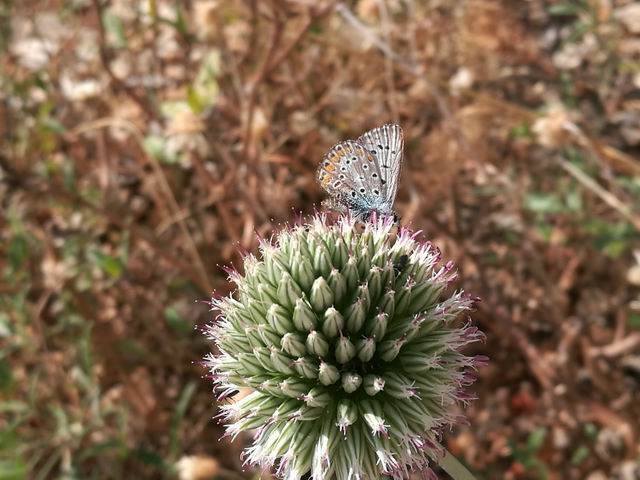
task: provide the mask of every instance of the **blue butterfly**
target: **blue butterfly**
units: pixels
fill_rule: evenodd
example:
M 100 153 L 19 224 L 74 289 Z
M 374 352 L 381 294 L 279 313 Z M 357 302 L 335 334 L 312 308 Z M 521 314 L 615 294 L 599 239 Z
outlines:
M 349 140 L 338 143 L 326 153 L 318 170 L 317 178 L 323 189 L 330 195 L 330 199 L 322 203 L 329 208 L 341 212 L 349 212 L 357 221 L 367 221 L 373 212 L 382 217 L 393 217 L 397 223 L 398 218 L 393 209 L 403 157 L 403 131 L 398 125 L 388 124 L 366 132 L 355 141 Z

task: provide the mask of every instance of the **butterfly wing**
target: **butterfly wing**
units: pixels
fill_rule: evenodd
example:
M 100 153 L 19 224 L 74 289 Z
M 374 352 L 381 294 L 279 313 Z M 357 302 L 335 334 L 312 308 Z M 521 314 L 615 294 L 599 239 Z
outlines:
M 381 172 L 374 156 L 361 144 L 355 141 L 349 140 L 337 144 L 328 151 L 320 165 L 318 172 L 318 180 L 323 189 L 334 199 L 353 210 L 361 211 L 374 206 L 384 197 L 384 192 Z
M 365 133 L 357 139 L 357 142 L 366 148 L 375 157 L 381 176 L 381 182 L 383 190 L 383 194 L 390 208 L 394 202 L 397 190 L 403 156 L 403 133 L 400 126 L 393 124 L 387 124 L 369 131 Z

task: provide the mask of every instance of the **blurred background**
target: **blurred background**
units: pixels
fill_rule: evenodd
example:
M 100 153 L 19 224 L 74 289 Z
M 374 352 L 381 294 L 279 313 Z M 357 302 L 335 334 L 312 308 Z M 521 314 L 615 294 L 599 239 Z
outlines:
M 217 413 L 211 386 L 198 362 L 212 348 L 197 329 L 212 318 L 205 302 L 214 290 L 226 294 L 230 287 L 220 265 L 240 265 L 241 250 L 256 250 L 256 234 L 268 236 L 297 212 L 312 213 L 323 197 L 313 175 L 324 152 L 337 142 L 387 122 L 400 122 L 405 134 L 405 161 L 396 205 L 404 223 L 422 230 L 460 269 L 459 286 L 484 299 L 473 319 L 488 334 L 486 343 L 473 349 L 492 358 L 474 387 L 479 399 L 466 410 L 471 425 L 448 433 L 445 444 L 481 479 L 640 479 L 640 4 L 624 0 L 199 0 L 3 0 L 0 15 L 0 479 L 177 478 L 184 480 L 259 478 L 260 472 L 241 469 L 241 442 L 218 441 L 223 429 L 210 418 Z

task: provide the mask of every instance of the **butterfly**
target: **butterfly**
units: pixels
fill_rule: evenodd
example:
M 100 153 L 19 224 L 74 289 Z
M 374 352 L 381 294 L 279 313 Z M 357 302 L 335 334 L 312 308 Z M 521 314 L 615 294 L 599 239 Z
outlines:
M 392 217 L 396 223 L 398 218 L 393 209 L 403 157 L 403 133 L 399 125 L 387 124 L 366 132 L 356 140 L 347 140 L 334 145 L 325 155 L 319 167 L 317 177 L 322 188 L 330 195 L 330 199 L 322 203 L 328 208 L 340 212 L 348 212 L 358 221 L 367 222 L 373 213 L 385 217 Z

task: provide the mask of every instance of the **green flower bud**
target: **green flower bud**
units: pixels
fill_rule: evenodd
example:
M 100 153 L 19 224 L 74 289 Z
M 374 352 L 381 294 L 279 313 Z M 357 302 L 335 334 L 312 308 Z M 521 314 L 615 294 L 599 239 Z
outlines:
M 388 316 L 385 312 L 381 312 L 369 320 L 365 329 L 366 334 L 376 339 L 377 342 L 380 342 L 385 335 L 387 330 L 388 322 Z
M 358 269 L 357 265 L 357 261 L 354 257 L 350 257 L 342 270 L 342 274 L 344 277 L 347 284 L 347 290 L 352 291 L 358 285 L 359 279 Z
M 296 305 L 296 301 L 302 296 L 302 290 L 293 279 L 290 274 L 284 272 L 278 284 L 277 293 L 277 298 L 280 303 L 288 308 L 292 308 Z
M 386 362 L 390 362 L 396 358 L 400 352 L 401 348 L 405 344 L 406 340 L 405 338 L 399 338 L 401 339 L 387 340 L 384 341 L 379 344 L 378 353 L 380 358 Z
M 367 280 L 367 284 L 369 292 L 370 297 L 373 301 L 378 298 L 382 291 L 383 281 L 383 273 L 382 269 L 378 266 L 373 266 L 369 272 Z
M 335 353 L 335 357 L 337 361 L 341 364 L 346 364 L 356 356 L 356 349 L 352 342 L 346 337 L 340 336 L 336 343 Z
M 293 366 L 297 373 L 303 377 L 310 379 L 314 379 L 318 377 L 318 365 L 314 361 L 309 358 L 305 357 L 301 357 L 293 362 Z
M 281 390 L 286 396 L 294 398 L 298 398 L 302 396 L 308 392 L 309 388 L 308 384 L 303 381 L 292 378 L 288 378 L 280 382 L 279 386 Z
M 321 384 L 326 386 L 331 385 L 338 381 L 340 378 L 340 374 L 338 370 L 335 366 L 328 364 L 324 362 L 321 362 L 319 368 L 319 379 Z
M 368 337 L 360 339 L 356 342 L 356 346 L 358 358 L 363 362 L 369 362 L 373 357 L 376 350 L 376 340 L 372 337 Z
M 355 334 L 359 332 L 363 326 L 366 319 L 367 311 L 366 307 L 365 302 L 362 298 L 358 298 L 355 303 L 349 306 L 346 313 L 347 323 L 347 328 L 349 332 Z
M 385 385 L 385 380 L 381 377 L 373 374 L 369 374 L 364 377 L 364 388 L 366 393 L 371 396 L 375 396 L 375 395 L 383 390 Z
M 310 305 L 303 299 L 299 298 L 296 302 L 294 309 L 292 320 L 296 329 L 301 332 L 310 331 L 316 327 L 317 323 L 317 319 Z
M 308 406 L 312 407 L 316 407 L 323 408 L 330 404 L 332 400 L 332 395 L 326 388 L 318 386 L 313 388 L 306 394 L 302 397 L 304 401 Z
M 313 283 L 315 276 L 313 268 L 310 261 L 303 257 L 299 251 L 294 257 L 292 263 L 292 270 L 294 274 L 294 278 L 304 291 L 308 291 Z
M 329 339 L 337 337 L 344 327 L 345 323 L 344 319 L 340 313 L 335 308 L 331 307 L 326 310 L 322 326 L 322 330 L 324 334 Z
M 321 357 L 325 357 L 329 352 L 329 344 L 326 338 L 320 333 L 314 330 L 310 332 L 306 339 L 305 343 L 308 353 Z
M 346 393 L 353 393 L 359 388 L 362 383 L 362 377 L 354 372 L 349 372 L 342 375 L 341 378 L 342 387 Z
M 293 374 L 294 372 L 291 367 L 292 359 L 277 349 L 272 346 L 270 353 L 270 359 L 273 364 L 274 368 L 279 372 L 286 374 Z
M 285 308 L 278 304 L 272 304 L 267 313 L 267 318 L 269 323 L 278 334 L 283 335 L 292 330 L 293 328 L 293 323 L 291 317 L 289 313 Z
M 281 341 L 281 345 L 284 351 L 290 355 L 294 357 L 299 357 L 305 355 L 307 352 L 305 345 L 305 337 L 299 333 L 288 332 L 283 335 Z
M 337 269 L 333 269 L 328 279 L 328 283 L 330 287 L 334 293 L 334 302 L 339 304 L 344 297 L 347 291 L 347 285 L 346 281 L 344 277 Z
M 346 433 L 347 428 L 355 423 L 358 417 L 357 407 L 355 403 L 349 400 L 343 399 L 338 402 L 337 409 L 337 424 L 340 430 L 344 433 Z
M 323 277 L 319 277 L 314 282 L 311 289 L 310 298 L 310 302 L 313 308 L 317 312 L 321 312 L 334 303 L 334 296 L 332 290 Z

